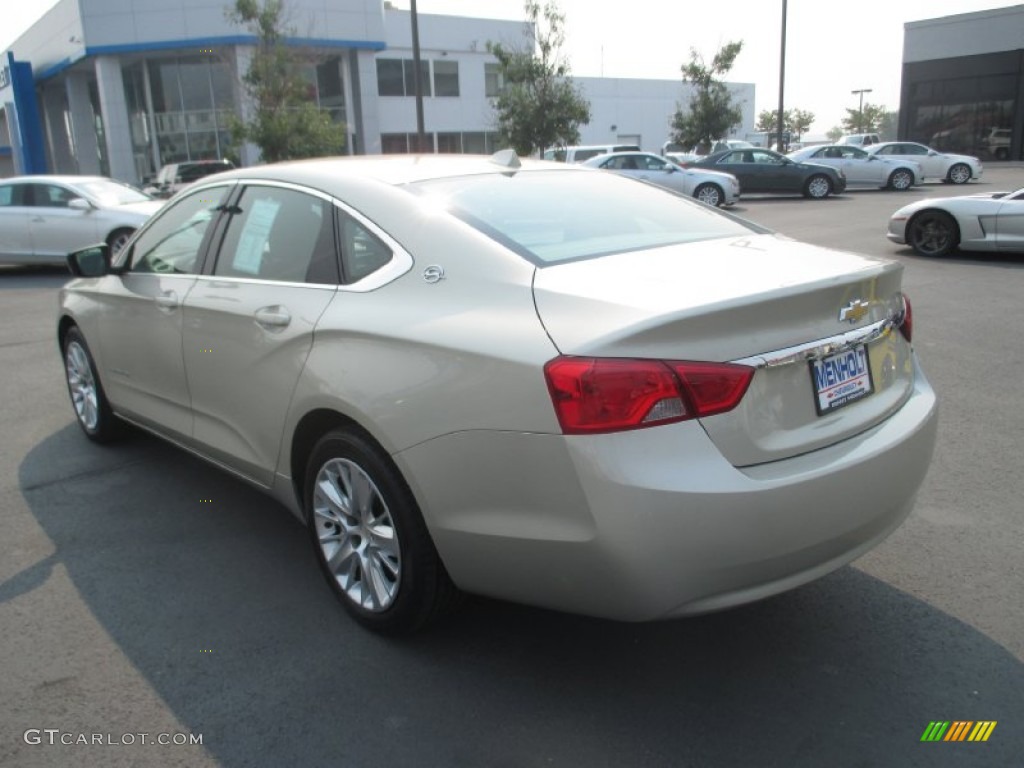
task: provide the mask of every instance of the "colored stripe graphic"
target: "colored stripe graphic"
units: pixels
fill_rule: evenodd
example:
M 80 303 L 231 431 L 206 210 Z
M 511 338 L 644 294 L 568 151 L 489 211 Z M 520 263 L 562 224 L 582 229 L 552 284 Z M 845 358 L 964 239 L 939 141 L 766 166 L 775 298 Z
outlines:
M 968 730 L 974 723 L 970 721 L 954 721 L 950 730 L 943 741 L 962 741 L 966 737 Z
M 930 721 L 920 739 L 921 742 L 961 742 L 965 741 L 976 742 L 988 741 L 998 721 Z
M 948 721 L 931 721 L 921 738 L 921 742 L 928 741 L 937 741 L 941 740 L 950 724 Z
M 987 741 L 998 721 L 979 721 L 970 735 L 968 739 L 970 741 Z

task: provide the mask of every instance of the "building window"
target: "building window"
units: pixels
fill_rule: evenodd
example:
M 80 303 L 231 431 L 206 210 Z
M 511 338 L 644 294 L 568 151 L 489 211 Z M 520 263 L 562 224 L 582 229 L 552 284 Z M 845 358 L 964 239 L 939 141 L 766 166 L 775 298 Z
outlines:
M 457 154 L 462 153 L 462 133 L 439 133 L 437 137 L 437 149 L 438 153 L 450 153 Z
M 383 96 L 405 96 L 402 59 L 377 59 L 378 95 Z
M 458 61 L 442 60 L 437 60 L 433 62 L 434 77 L 433 82 L 435 95 L 439 97 L 458 97 L 460 94 L 459 88 L 458 67 Z
M 489 98 L 494 98 L 499 96 L 504 88 L 504 78 L 499 63 L 485 63 L 485 96 Z
M 401 154 L 417 152 L 417 133 L 391 133 L 381 135 L 382 154 Z M 422 151 L 429 153 L 434 152 L 434 134 L 429 132 L 424 135 L 425 146 Z
M 415 96 L 415 68 L 413 59 L 383 59 L 377 58 L 378 96 Z M 420 65 L 421 86 L 424 98 L 432 96 L 430 73 L 430 62 L 426 60 L 421 60 Z M 454 95 L 458 96 L 457 63 L 454 78 L 455 78 L 455 91 Z M 451 88 L 450 83 L 446 87 Z

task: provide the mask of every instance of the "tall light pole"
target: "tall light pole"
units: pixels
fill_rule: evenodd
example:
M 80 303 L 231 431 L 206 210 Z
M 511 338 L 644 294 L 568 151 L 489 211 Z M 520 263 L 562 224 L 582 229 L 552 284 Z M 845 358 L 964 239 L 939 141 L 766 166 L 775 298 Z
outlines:
M 426 145 L 424 121 L 423 88 L 421 73 L 421 60 L 419 40 L 417 4 L 416 0 L 411 0 L 411 26 L 413 49 L 414 75 L 415 102 L 417 125 L 416 153 L 426 152 Z
M 778 108 L 776 149 L 779 153 L 783 152 L 782 144 L 784 127 L 784 91 L 785 69 L 786 32 L 787 20 L 787 0 L 782 0 L 781 50 L 780 59 L 779 100 Z
M 872 89 L 860 89 L 856 90 L 851 90 L 852 95 L 859 95 L 860 99 L 858 113 L 858 124 L 859 130 L 864 131 L 866 129 L 863 123 L 863 109 L 864 93 L 872 93 Z

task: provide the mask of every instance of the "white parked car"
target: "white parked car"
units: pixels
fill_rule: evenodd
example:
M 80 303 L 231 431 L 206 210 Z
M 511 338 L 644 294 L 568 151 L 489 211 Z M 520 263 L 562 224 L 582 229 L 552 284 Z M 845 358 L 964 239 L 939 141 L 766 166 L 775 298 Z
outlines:
M 1004 252 L 1024 253 L 1024 188 L 1011 192 L 1000 192 L 944 198 L 930 198 L 917 201 L 901 208 L 892 215 L 888 224 L 887 237 L 892 242 L 910 245 L 919 255 L 933 257 L 945 256 L 958 248 L 969 251 Z
M 629 177 L 647 181 L 697 199 L 712 206 L 732 206 L 740 199 L 741 189 L 738 179 L 732 174 L 712 170 L 684 168 L 667 159 L 651 153 L 639 152 L 617 152 L 597 156 L 584 162 L 584 166 L 610 170 Z
M 865 148 L 867 152 L 886 159 L 900 159 L 911 160 L 919 163 L 926 178 L 932 180 L 939 180 L 956 184 L 964 184 L 972 180 L 979 180 L 983 173 L 983 165 L 979 158 L 972 156 L 940 152 L 920 143 L 900 141 L 877 143 Z
M 919 163 L 901 158 L 885 158 L 871 154 L 856 145 L 813 145 L 791 152 L 786 155 L 797 162 L 811 162 L 830 166 L 842 170 L 846 175 L 848 187 L 865 186 L 888 188 L 899 191 L 904 191 L 924 181 L 924 175 Z
M 133 232 L 164 204 L 134 188 L 106 177 L 35 175 L 0 179 L 0 264 L 64 264 L 68 253 L 95 243 L 106 242 L 115 253 L 123 246 Z
M 104 246 L 80 250 L 68 259 L 75 277 L 60 292 L 56 329 L 74 416 L 86 437 L 104 442 L 129 421 L 185 448 L 273 495 L 308 525 L 310 545 L 330 587 L 355 620 L 381 631 L 412 631 L 445 612 L 459 591 L 632 622 L 726 609 L 806 584 L 861 556 L 884 540 L 907 517 L 930 463 L 937 429 L 937 398 L 917 363 L 901 263 L 803 244 L 658 187 L 575 165 L 518 159 L 509 150 L 492 157 L 448 155 L 330 158 L 257 166 L 211 177 L 180 193 L 112 259 Z

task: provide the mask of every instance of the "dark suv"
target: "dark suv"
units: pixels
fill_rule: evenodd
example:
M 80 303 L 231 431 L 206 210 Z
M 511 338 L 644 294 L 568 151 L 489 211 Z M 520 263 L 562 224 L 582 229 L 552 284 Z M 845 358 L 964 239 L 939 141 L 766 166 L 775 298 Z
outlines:
M 234 165 L 228 160 L 206 160 L 176 163 L 163 166 L 151 185 L 146 186 L 143 191 L 157 198 L 169 198 L 182 188 L 206 176 L 216 173 L 233 169 Z

